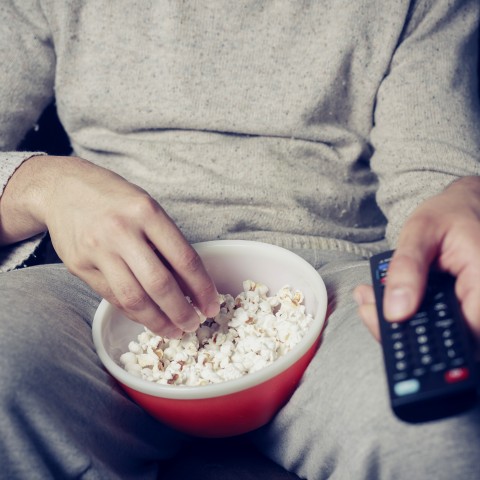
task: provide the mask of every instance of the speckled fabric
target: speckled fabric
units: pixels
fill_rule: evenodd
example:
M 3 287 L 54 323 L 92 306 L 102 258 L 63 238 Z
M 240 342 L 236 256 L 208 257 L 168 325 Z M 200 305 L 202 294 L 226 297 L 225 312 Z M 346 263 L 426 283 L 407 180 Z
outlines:
M 152 1 L 4 0 L 0 6 L 0 65 L 9 66 L 0 71 L 0 150 L 0 186 L 4 186 L 15 169 L 30 152 L 11 153 L 53 97 L 76 154 L 115 171 L 149 191 L 170 214 L 191 242 L 222 238 L 256 239 L 287 246 L 364 252 L 363 246 L 373 244 L 386 236 L 392 245 L 407 215 L 422 199 L 439 191 L 459 176 L 479 173 L 480 139 L 478 93 L 474 78 L 477 54 L 478 1 L 341 0 L 329 1 Z M 4 269 L 10 268 L 25 257 L 25 248 L 4 253 Z

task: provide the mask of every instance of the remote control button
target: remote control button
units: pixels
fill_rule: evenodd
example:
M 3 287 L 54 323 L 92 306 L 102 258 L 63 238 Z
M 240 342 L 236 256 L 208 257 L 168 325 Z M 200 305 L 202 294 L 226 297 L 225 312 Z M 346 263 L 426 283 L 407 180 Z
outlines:
M 447 352 L 447 356 L 451 359 L 455 358 L 457 355 L 457 351 L 453 349 L 448 349 Z
M 416 379 L 409 379 L 396 383 L 394 386 L 394 391 L 397 396 L 403 396 L 412 394 L 418 392 L 420 389 L 420 382 Z
M 443 291 L 438 291 L 440 292 L 435 293 L 433 297 L 434 301 L 436 302 L 440 302 L 445 296 L 445 295 Z
M 436 312 L 437 317 L 441 319 L 443 319 L 447 317 L 448 313 L 448 311 L 444 310 L 440 310 Z
M 455 342 L 452 338 L 448 338 L 443 341 L 445 347 L 448 348 L 452 347 L 455 343 Z
M 450 361 L 450 365 L 453 367 L 459 367 L 465 364 L 465 359 L 462 357 L 458 357 L 456 358 L 455 358 Z
M 425 325 L 420 325 L 415 328 L 415 332 L 417 335 L 421 335 L 425 334 L 427 330 Z
M 428 337 L 425 335 L 421 335 L 417 337 L 417 342 L 420 344 L 424 344 L 428 343 Z
M 452 330 L 450 329 L 445 329 L 442 333 L 442 337 L 444 338 L 448 338 L 452 337 Z
M 419 346 L 418 351 L 422 354 L 426 354 L 430 352 L 430 346 L 426 344 L 423 344 Z
M 432 365 L 430 368 L 431 371 L 433 372 L 437 372 L 442 371 L 446 369 L 446 364 L 442 362 L 441 363 L 437 363 Z
M 403 350 L 398 350 L 394 352 L 394 356 L 396 360 L 403 360 L 406 356 L 406 352 Z
M 436 311 L 443 311 L 448 309 L 448 305 L 446 303 L 442 302 L 438 302 L 434 305 L 433 309 Z
M 397 331 L 391 334 L 391 339 L 394 340 L 402 340 L 404 337 L 404 333 L 401 331 Z
M 455 368 L 450 370 L 445 373 L 444 377 L 447 383 L 454 383 L 466 380 L 469 376 L 469 372 L 468 368 L 464 367 L 462 368 Z
M 426 374 L 428 370 L 422 367 L 417 367 L 419 368 L 415 368 L 412 373 L 416 377 L 420 377 Z
M 422 325 L 427 323 L 428 321 L 428 317 L 426 312 L 418 312 L 418 313 L 414 315 L 410 321 L 410 323 L 412 327 L 416 327 L 418 325 Z
M 398 372 L 393 374 L 393 381 L 397 382 L 400 381 L 404 380 L 408 377 L 408 373 L 404 371 L 402 372 Z
M 407 369 L 408 365 L 409 364 L 405 361 L 398 361 L 395 366 L 397 371 L 403 371 Z
M 452 326 L 453 326 L 453 319 L 449 318 L 450 319 L 441 319 L 435 321 L 435 326 L 436 326 L 443 329 L 444 328 L 448 328 Z
M 423 365 L 430 365 L 433 361 L 433 357 L 430 355 L 426 354 L 421 357 L 420 360 Z
M 396 350 L 403 350 L 405 346 L 405 344 L 404 343 L 400 341 L 397 341 L 393 343 L 393 349 Z

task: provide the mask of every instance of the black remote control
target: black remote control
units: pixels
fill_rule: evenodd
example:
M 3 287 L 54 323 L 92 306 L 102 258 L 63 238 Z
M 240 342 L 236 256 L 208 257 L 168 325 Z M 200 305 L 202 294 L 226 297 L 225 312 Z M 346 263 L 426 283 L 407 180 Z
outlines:
M 400 322 L 387 322 L 383 315 L 383 294 L 388 268 L 393 250 L 372 256 L 370 262 L 380 328 L 381 343 L 383 348 L 385 366 L 392 409 L 399 418 L 405 421 L 414 423 L 432 420 L 456 414 L 474 405 L 477 401 L 477 387 L 478 381 L 472 337 L 462 316 L 454 291 L 454 278 L 448 273 L 432 270 L 429 275 L 425 296 L 417 313 L 407 320 Z

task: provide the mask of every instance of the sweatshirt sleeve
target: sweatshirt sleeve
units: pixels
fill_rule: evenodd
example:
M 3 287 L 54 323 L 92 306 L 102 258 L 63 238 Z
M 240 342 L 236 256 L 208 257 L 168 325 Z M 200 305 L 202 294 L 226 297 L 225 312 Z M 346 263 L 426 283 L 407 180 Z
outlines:
M 18 167 L 27 159 L 42 152 L 20 152 L 16 151 L 26 134 L 34 125 L 44 109 L 53 100 L 54 84 L 55 56 L 47 20 L 43 14 L 39 0 L 5 0 L 0 3 L 0 76 L 0 198 L 8 181 Z M 37 237 L 15 245 L 0 248 L 0 271 L 11 269 L 18 265 L 30 255 L 39 243 L 39 235 Z
M 374 152 L 371 161 L 371 166 L 379 178 L 377 201 L 388 220 L 387 239 L 393 247 L 404 222 L 413 210 L 425 199 L 439 192 L 456 179 L 463 176 L 480 174 L 480 112 L 477 68 L 479 55 L 478 48 L 479 44 L 478 33 L 480 2 L 476 0 L 426 0 L 412 3 L 408 19 L 401 38 L 392 58 L 389 70 L 378 90 L 371 139 Z

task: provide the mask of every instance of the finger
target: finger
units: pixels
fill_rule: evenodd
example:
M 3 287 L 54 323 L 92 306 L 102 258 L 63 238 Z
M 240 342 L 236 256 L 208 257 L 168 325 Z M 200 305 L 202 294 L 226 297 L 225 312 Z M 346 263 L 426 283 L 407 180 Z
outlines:
M 171 271 L 163 264 L 161 260 L 146 241 L 139 241 L 137 239 L 131 242 L 132 246 L 123 253 L 125 261 L 141 286 L 153 301 L 169 319 L 173 324 L 184 331 L 193 331 L 197 329 L 200 323 L 200 319 L 193 307 L 187 300 L 184 293 L 180 287 Z
M 354 289 L 354 298 L 358 305 L 358 312 L 364 323 L 377 342 L 380 338 L 378 319 L 376 310 L 374 293 L 372 287 L 368 285 L 360 285 Z
M 171 266 L 180 283 L 185 286 L 188 293 L 192 300 L 202 313 L 209 317 L 215 316 L 218 312 L 220 307 L 218 299 L 218 293 L 215 286 L 202 261 L 195 249 L 189 244 L 173 222 L 167 217 L 168 221 L 161 224 L 154 222 L 146 226 L 146 233 L 149 239 L 155 247 L 165 258 L 165 259 Z
M 121 258 L 114 256 L 104 256 L 98 268 L 99 273 L 104 277 L 104 281 L 97 273 L 96 278 L 91 280 L 97 284 L 97 288 L 103 289 L 108 294 L 109 290 L 116 300 L 115 304 L 121 308 L 129 318 L 144 325 L 152 331 L 166 337 L 173 338 L 179 337 L 182 333 L 182 329 L 178 328 L 150 297 L 143 287 L 140 284 L 133 273 Z
M 445 238 L 445 248 L 440 257 L 439 262 L 440 267 L 449 272 L 456 277 L 455 289 L 456 295 L 461 305 L 462 312 L 467 322 L 477 338 L 480 340 L 480 284 L 478 280 L 480 277 L 480 253 L 479 249 L 480 241 L 480 222 L 476 219 L 456 223 L 456 228 L 447 234 Z
M 480 270 L 476 268 L 468 268 L 468 267 L 461 271 L 456 281 L 455 289 L 457 297 L 460 302 L 462 312 L 476 338 L 480 341 L 480 296 L 478 290 L 478 278 L 480 278 Z
M 389 266 L 384 295 L 384 317 L 390 321 L 401 321 L 414 314 L 419 307 L 425 290 L 426 281 L 430 265 L 437 254 L 441 243 L 433 221 L 429 216 L 418 214 L 411 217 L 402 230 L 396 250 Z
M 479 315 L 480 307 L 480 300 L 477 294 L 472 289 L 468 294 L 464 296 L 461 306 L 462 311 L 465 318 L 469 319 L 468 324 L 470 328 L 475 336 L 478 342 L 480 342 L 480 319 Z
M 366 304 L 360 306 L 358 310 L 361 317 L 364 323 L 374 338 L 378 341 L 380 341 L 380 333 L 377 314 L 375 306 L 371 304 Z
M 361 284 L 357 286 L 354 290 L 354 298 L 358 305 L 369 304 L 375 304 L 375 297 L 373 289 L 370 285 Z

